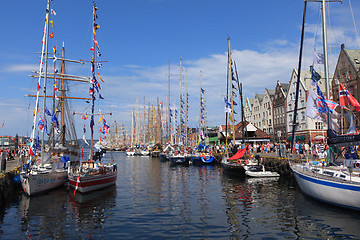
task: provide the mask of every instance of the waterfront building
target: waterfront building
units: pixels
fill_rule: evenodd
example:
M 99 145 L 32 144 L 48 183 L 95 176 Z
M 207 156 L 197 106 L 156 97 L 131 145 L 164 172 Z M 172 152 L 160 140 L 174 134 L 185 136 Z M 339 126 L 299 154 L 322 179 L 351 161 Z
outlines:
M 271 136 L 274 134 L 273 127 L 273 102 L 275 91 L 274 89 L 269 89 L 265 88 L 265 90 L 262 105 L 261 111 L 262 121 L 262 127 L 261 129 L 266 133 Z
M 255 93 L 255 97 L 254 97 L 251 115 L 251 121 L 256 128 L 262 129 L 262 124 L 263 120 L 262 115 L 262 103 L 264 95 L 265 94 L 259 94 Z
M 255 143 L 265 143 L 269 142 L 271 138 L 270 135 L 258 128 L 252 123 L 250 122 L 245 121 L 243 122 L 239 122 L 239 123 L 235 125 L 235 142 L 236 144 L 240 144 L 243 142 L 252 144 Z M 220 128 L 218 134 L 218 138 L 221 143 L 225 143 L 226 129 L 226 125 L 220 125 Z M 232 138 L 228 137 L 228 143 L 232 142 Z
M 243 108 L 244 114 L 244 120 L 250 122 L 252 121 L 252 111 L 254 100 L 253 98 L 246 98 L 245 103 Z
M 273 111 L 273 124 L 274 132 L 273 130 L 274 135 L 274 139 L 278 140 L 279 139 L 286 139 L 286 107 L 286 96 L 289 88 L 289 84 L 287 83 L 280 83 L 278 79 L 275 89 L 275 91 L 272 105 Z
M 273 101 L 275 90 L 273 89 L 265 89 L 264 94 L 255 94 L 255 98 L 251 99 L 247 98 L 245 104 L 244 108 L 244 112 L 245 120 L 251 122 L 255 126 L 260 129 L 264 132 L 271 136 L 274 134 L 273 127 Z
M 333 100 L 339 104 L 339 86 L 338 81 L 340 81 L 355 98 L 359 101 L 360 97 L 360 78 L 359 74 L 360 64 L 360 49 L 345 49 L 345 44 L 341 44 L 341 49 L 336 66 L 333 77 L 332 82 L 332 90 Z M 349 122 L 344 118 L 344 114 L 342 114 L 339 124 L 341 133 L 346 133 L 349 126 Z M 360 130 L 360 123 L 359 119 L 360 113 L 356 111 L 353 111 L 355 123 L 355 128 Z M 353 110 L 353 106 L 347 106 L 352 110 Z
M 308 94 L 309 89 L 312 88 L 316 93 L 316 87 L 311 85 L 312 80 L 310 70 L 308 71 L 302 70 L 300 77 L 300 82 L 298 96 L 298 103 L 296 120 L 295 137 L 295 141 L 309 141 L 325 139 L 326 135 L 327 126 L 323 122 L 314 120 L 310 118 L 305 115 L 306 106 L 306 102 Z M 293 122 L 295 102 L 296 92 L 296 85 L 298 77 L 298 71 L 294 68 L 292 72 L 289 84 L 289 87 L 286 98 L 286 121 L 287 141 L 291 140 L 293 127 Z M 325 75 L 320 71 L 316 71 L 322 76 L 318 83 L 321 90 L 325 95 Z

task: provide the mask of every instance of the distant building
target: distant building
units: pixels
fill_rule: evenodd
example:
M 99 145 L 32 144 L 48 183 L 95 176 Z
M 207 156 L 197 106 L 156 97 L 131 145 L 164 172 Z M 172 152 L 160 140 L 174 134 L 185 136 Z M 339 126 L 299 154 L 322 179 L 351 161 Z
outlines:
M 345 44 L 341 44 L 341 49 L 332 80 L 332 90 L 333 100 L 339 104 L 339 86 L 338 81 L 340 81 L 359 102 L 360 96 L 360 78 L 359 74 L 360 66 L 360 49 L 345 49 Z M 346 133 L 349 126 L 349 122 L 342 117 L 339 124 L 341 133 Z M 360 120 L 359 122 L 360 113 L 356 111 L 353 111 L 355 121 L 355 125 L 356 129 L 360 129 Z M 353 110 L 352 105 L 347 107 Z
M 265 142 L 269 142 L 270 140 L 270 135 L 258 128 L 251 123 L 246 121 L 238 123 L 235 127 L 235 140 L 236 144 L 239 144 L 243 142 L 248 143 L 252 143 L 259 142 L 257 143 Z M 221 143 L 225 143 L 226 129 L 226 125 L 221 125 L 218 134 L 219 140 Z M 233 140 L 232 137 L 228 137 L 228 143 L 229 143 Z
M 264 96 L 263 98 L 261 111 L 262 121 L 262 127 L 261 129 L 266 133 L 271 136 L 274 134 L 273 127 L 273 101 L 275 90 L 273 89 L 269 89 L 265 88 Z
M 252 120 L 252 112 L 254 99 L 252 98 L 246 98 L 246 102 L 245 100 L 243 111 L 244 109 L 244 119 L 245 117 L 244 121 L 246 121 L 251 122 Z
M 262 126 L 263 121 L 262 112 L 262 103 L 264 95 L 265 94 L 257 94 L 256 92 L 253 102 L 251 118 L 251 121 L 256 128 L 262 129 L 263 125 Z
M 278 131 L 281 140 L 286 139 L 287 134 L 286 127 L 287 123 L 286 122 L 286 96 L 289 88 L 289 84 L 287 83 L 280 83 L 278 80 L 276 84 L 272 109 L 273 107 L 273 121 L 274 135 L 274 139 L 278 140 Z
M 1 149 L 8 148 L 14 149 L 20 147 L 24 147 L 29 145 L 30 139 L 29 137 L 17 136 L 0 136 L 0 147 Z
M 316 121 L 310 118 L 305 115 L 306 106 L 306 102 L 308 94 L 309 89 L 312 88 L 316 93 L 316 87 L 311 85 L 312 80 L 310 71 L 301 71 L 300 80 L 299 90 L 298 95 L 298 100 L 296 121 L 295 136 L 295 141 L 310 141 L 322 139 L 326 138 L 326 133 L 327 127 L 324 123 L 320 121 Z M 292 72 L 290 80 L 289 87 L 286 98 L 286 121 L 287 141 L 291 140 L 293 127 L 294 110 L 295 106 L 296 91 L 296 87 L 298 75 L 298 71 L 294 68 Z M 324 75 L 321 71 L 316 71 L 322 76 L 318 83 L 321 90 L 325 95 L 325 82 Z

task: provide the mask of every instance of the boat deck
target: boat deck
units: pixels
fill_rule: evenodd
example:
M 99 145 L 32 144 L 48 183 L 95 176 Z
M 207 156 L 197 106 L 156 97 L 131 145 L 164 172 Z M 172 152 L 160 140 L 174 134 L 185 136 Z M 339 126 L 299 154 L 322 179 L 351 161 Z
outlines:
M 295 171 L 313 177 L 317 177 L 317 178 L 326 180 L 331 181 L 335 181 L 341 183 L 347 183 L 351 182 L 352 184 L 359 185 L 360 187 L 360 170 L 355 168 L 351 174 L 351 177 L 353 177 L 355 181 L 351 181 L 343 179 L 339 177 L 335 177 L 330 175 L 328 175 L 325 173 L 319 173 L 314 169 L 321 169 L 331 171 L 341 172 L 343 174 L 347 176 L 349 176 L 349 172 L 348 172 L 347 168 L 340 168 L 335 166 L 323 167 L 317 167 L 312 166 L 312 171 L 310 171 L 309 166 L 306 166 L 308 170 L 304 170 L 304 166 L 301 166 L 294 164 L 290 167 Z

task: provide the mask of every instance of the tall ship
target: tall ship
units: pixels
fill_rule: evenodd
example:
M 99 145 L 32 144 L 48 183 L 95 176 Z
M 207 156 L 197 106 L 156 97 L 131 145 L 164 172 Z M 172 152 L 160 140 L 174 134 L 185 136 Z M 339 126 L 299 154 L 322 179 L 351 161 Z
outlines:
M 96 32 L 100 27 L 97 23 L 97 12 L 98 8 L 94 2 L 93 9 L 93 17 L 92 26 L 93 30 L 92 39 L 92 46 L 90 50 L 92 54 L 90 63 L 91 67 L 91 75 L 89 93 L 91 95 L 91 99 L 89 103 L 91 105 L 90 120 L 89 127 L 90 125 L 91 140 L 89 146 L 89 150 L 90 154 L 88 159 L 81 161 L 78 166 L 70 167 L 68 175 L 70 185 L 74 190 L 74 196 L 77 190 L 81 193 L 85 193 L 97 190 L 116 184 L 117 176 L 117 166 L 112 158 L 110 163 L 103 163 L 101 159 L 102 155 L 102 151 L 95 151 L 94 146 L 94 134 L 95 116 L 99 116 L 99 123 L 102 123 L 101 132 L 105 135 L 107 134 L 110 128 L 106 121 L 103 113 L 101 113 L 100 108 L 98 113 L 95 113 L 96 100 L 104 99 L 103 98 L 100 93 L 101 88 L 97 78 L 102 81 L 102 79 L 98 71 L 96 72 L 96 65 L 102 61 L 96 61 L 96 57 L 101 55 L 96 53 L 99 49 L 99 45 L 95 38 Z
M 33 114 L 33 119 L 31 137 L 31 142 L 29 150 L 29 159 L 20 173 L 20 177 L 23 190 L 26 194 L 31 195 L 46 191 L 63 185 L 67 180 L 67 166 L 79 162 L 80 151 L 71 110 L 68 103 L 68 99 L 88 99 L 68 96 L 67 92 L 71 87 L 70 81 L 83 82 L 88 82 L 89 78 L 70 75 L 65 72 L 65 63 L 69 62 L 83 64 L 85 63 L 80 61 L 65 59 L 65 48 L 63 43 L 60 57 L 54 44 L 51 51 L 49 53 L 50 44 L 51 40 L 55 37 L 53 33 L 54 21 L 51 17 L 55 17 L 55 13 L 50 6 L 51 1 L 47 0 L 45 23 L 42 41 L 42 47 L 40 55 L 40 64 L 39 69 L 33 76 L 37 81 L 36 95 L 27 95 L 36 99 Z M 47 87 L 50 82 L 52 88 Z M 60 62 L 60 70 L 57 69 Z

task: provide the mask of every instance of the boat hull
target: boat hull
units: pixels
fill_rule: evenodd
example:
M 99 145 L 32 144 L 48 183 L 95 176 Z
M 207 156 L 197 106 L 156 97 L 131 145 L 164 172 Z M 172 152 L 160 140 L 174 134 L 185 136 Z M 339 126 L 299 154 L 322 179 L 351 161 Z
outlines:
M 241 165 L 236 162 L 224 162 L 225 161 L 221 162 L 221 164 L 223 167 L 224 171 L 232 174 L 236 174 L 238 176 L 245 177 L 245 171 L 244 166 Z
M 360 210 L 360 185 L 345 181 L 338 181 L 329 179 L 325 179 L 310 175 L 296 169 L 292 166 L 291 168 L 294 174 L 296 180 L 302 192 L 308 196 L 321 201 L 334 205 L 352 209 Z
M 31 173 L 20 173 L 20 178 L 22 187 L 25 193 L 30 196 L 36 194 L 50 190 L 58 187 L 63 186 L 67 179 L 67 172 L 64 168 L 64 170 L 51 171 L 47 172 Z
M 170 156 L 170 162 L 173 164 L 188 164 L 189 162 L 189 158 L 184 156 Z
M 83 176 L 73 175 L 69 176 L 69 183 L 71 187 L 76 188 L 77 186 L 77 191 L 84 193 L 90 192 L 110 186 L 116 183 L 117 177 L 117 171 L 113 171 L 115 172 L 110 172 L 102 174 L 98 174 Z
M 249 171 L 245 171 L 246 176 L 256 178 L 267 178 L 265 177 L 273 178 L 277 178 L 281 176 L 278 173 L 274 172 L 267 171 L 263 172 L 257 172 Z
M 192 156 L 190 157 L 192 162 L 192 163 L 196 165 L 197 164 L 201 165 L 212 164 L 214 163 L 214 157 L 212 156 L 207 156 L 206 155 L 205 160 L 203 156 Z

